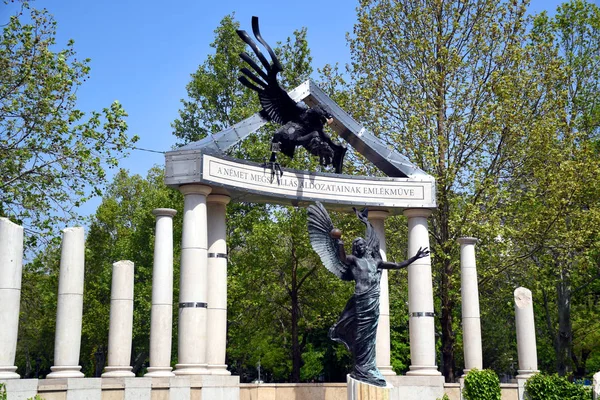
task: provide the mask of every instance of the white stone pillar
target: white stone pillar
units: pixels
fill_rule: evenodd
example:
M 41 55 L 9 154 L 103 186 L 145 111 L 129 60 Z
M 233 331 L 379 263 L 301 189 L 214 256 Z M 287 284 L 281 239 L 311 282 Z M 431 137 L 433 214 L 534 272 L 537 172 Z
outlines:
M 52 373 L 48 374 L 46 378 L 77 378 L 85 376 L 80 370 L 79 361 L 81 338 L 84 278 L 85 248 L 84 228 L 80 227 L 64 228 L 62 242 L 57 305 L 57 313 L 54 354 L 54 366 L 51 367 Z
M 593 375 L 593 400 L 600 400 L 600 372 L 598 372 Z
M 227 327 L 227 257 L 226 234 L 226 204 L 230 202 L 230 197 L 224 194 L 212 194 L 207 197 L 208 225 L 208 306 L 207 311 L 208 315 L 207 332 L 207 361 L 210 372 L 214 375 L 230 375 L 225 363 Z
M 431 257 L 424 257 L 411 264 L 408 268 L 409 321 L 410 348 L 411 362 L 407 375 L 437 376 L 441 375 L 436 366 L 434 313 L 432 279 L 431 262 Z M 408 219 L 408 257 L 415 255 L 419 248 L 429 247 L 429 238 L 427 218 L 431 215 L 432 211 L 428 209 L 405 209 L 404 214 Z
M 159 208 L 152 211 L 156 218 L 152 295 L 150 346 L 150 364 L 146 376 L 152 377 L 167 376 L 174 376 L 170 365 L 171 359 L 172 333 L 173 281 L 173 217 L 176 213 L 175 209 Z
M 526 379 L 538 372 L 537 365 L 537 354 L 535 328 L 534 315 L 532 299 L 532 294 L 530 290 L 519 286 L 514 292 L 517 343 L 518 351 L 518 360 L 519 368 L 517 378 Z
M 6 218 L 0 218 L 0 343 L 0 379 L 19 379 L 20 377 L 16 372 L 17 368 L 14 364 L 15 360 L 19 320 L 21 287 L 23 247 L 23 228 Z
M 462 237 L 457 240 L 461 247 L 460 251 L 461 269 L 462 322 L 463 326 L 464 370 L 463 378 L 472 369 L 482 370 L 482 348 L 479 301 L 478 290 L 478 280 L 476 267 L 475 246 L 477 239 L 472 237 Z
M 130 363 L 131 360 L 133 317 L 134 273 L 134 263 L 127 260 L 114 262 L 112 272 L 111 300 L 110 307 L 110 319 L 108 349 L 108 363 L 102 376 L 103 378 L 112 377 L 134 377 Z
M 382 375 L 390 376 L 396 375 L 392 368 L 390 351 L 391 347 L 390 340 L 390 322 L 389 299 L 388 270 L 383 269 L 380 284 L 380 312 L 376 340 L 376 364 Z M 368 217 L 380 241 L 380 252 L 383 260 L 387 262 L 386 249 L 386 238 L 384 224 L 385 218 L 390 214 L 386 211 L 382 210 L 370 210 Z
M 179 314 L 178 345 L 178 363 L 174 372 L 177 375 L 196 375 L 209 374 L 206 361 L 207 301 L 207 222 L 206 196 L 211 192 L 211 187 L 197 184 L 181 185 L 180 190 L 184 195 L 184 207 L 180 275 Z

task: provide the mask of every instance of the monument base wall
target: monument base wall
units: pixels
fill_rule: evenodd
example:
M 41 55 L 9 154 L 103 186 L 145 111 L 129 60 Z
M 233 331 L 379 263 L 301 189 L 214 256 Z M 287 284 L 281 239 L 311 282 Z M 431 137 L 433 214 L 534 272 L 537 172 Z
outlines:
M 206 376 L 192 376 L 141 378 L 79 378 L 57 379 L 24 379 L 0 380 L 6 387 L 9 400 L 27 400 L 38 394 L 45 400 L 316 400 L 347 400 L 347 383 L 258 384 L 239 384 L 239 376 L 204 375 Z M 390 392 L 390 400 L 405 400 L 409 399 L 428 400 L 436 400 L 446 393 L 451 400 L 460 400 L 460 384 L 444 384 L 442 377 L 430 377 L 398 376 L 386 378 L 393 387 Z M 502 400 L 518 400 L 517 384 L 501 384 Z

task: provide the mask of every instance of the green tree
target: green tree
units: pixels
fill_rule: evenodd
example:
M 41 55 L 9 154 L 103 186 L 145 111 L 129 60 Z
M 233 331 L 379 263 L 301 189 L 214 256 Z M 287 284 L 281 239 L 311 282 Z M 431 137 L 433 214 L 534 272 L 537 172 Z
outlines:
M 594 305 L 597 295 L 597 280 L 600 276 L 598 239 L 600 235 L 600 189 L 597 145 L 600 133 L 600 8 L 584 1 L 574 0 L 559 6 L 556 15 L 551 18 L 545 13 L 536 16 L 533 25 L 531 43 L 533 66 L 539 72 L 540 92 L 538 107 L 545 113 L 543 134 L 529 144 L 531 150 L 518 170 L 513 198 L 515 219 L 509 222 L 517 227 L 514 238 L 516 247 L 528 249 L 531 255 L 529 260 L 534 273 L 531 277 L 532 286 L 537 288 L 542 306 L 540 312 L 547 339 L 554 352 L 553 357 L 554 365 L 546 365 L 551 370 L 555 370 L 562 376 L 571 371 L 584 377 L 587 358 L 599 348 L 593 345 L 586 329 L 582 329 L 583 317 L 595 319 Z M 574 320 L 579 328 L 574 330 Z
M 525 1 L 507 2 L 497 0 L 412 2 L 408 1 L 362 0 L 357 8 L 358 18 L 350 44 L 352 59 L 350 70 L 356 98 L 361 99 L 361 107 L 355 111 L 355 117 L 363 122 L 378 136 L 436 178 L 438 208 L 432 217 L 431 226 L 434 277 L 439 295 L 437 307 L 441 308 L 441 335 L 444 376 L 451 382 L 455 378 L 458 313 L 457 238 L 463 235 L 474 235 L 482 239 L 480 251 L 499 246 L 493 239 L 502 234 L 502 203 L 507 194 L 502 189 L 504 174 L 522 150 L 521 138 L 523 130 L 532 125 L 532 110 L 522 107 L 527 95 L 530 75 L 524 67 L 525 55 L 521 45 L 526 33 Z M 497 265 L 479 266 L 483 276 L 500 277 Z M 492 279 L 488 283 L 493 285 L 498 282 Z
M 59 220 L 63 223 L 75 216 L 74 208 L 92 196 L 100 194 L 100 189 L 106 181 L 105 168 L 115 167 L 119 159 L 137 138 L 129 138 L 126 134 L 125 111 L 117 101 L 100 112 L 92 112 L 88 117 L 76 107 L 76 90 L 89 76 L 89 59 L 76 58 L 73 41 L 69 41 L 64 49 L 56 51 L 56 22 L 46 10 L 30 9 L 27 2 L 21 2 L 21 12 L 3 23 L 0 44 L 0 214 L 27 226 L 28 230 L 48 233 Z M 27 14 L 29 22 L 23 22 L 22 13 Z

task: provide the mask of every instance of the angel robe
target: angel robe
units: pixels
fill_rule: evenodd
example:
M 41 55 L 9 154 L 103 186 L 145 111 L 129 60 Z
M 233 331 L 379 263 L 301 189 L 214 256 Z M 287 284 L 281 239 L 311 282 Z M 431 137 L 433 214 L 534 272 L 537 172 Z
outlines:
M 374 280 L 366 290 L 355 294 L 350 298 L 337 322 L 330 328 L 329 337 L 333 340 L 344 344 L 353 355 L 354 359 L 354 368 L 351 376 L 358 380 L 379 386 L 386 386 L 387 383 L 376 366 L 376 334 L 378 325 L 381 270 L 378 269 Z M 378 263 L 371 257 L 359 259 L 363 262 Z

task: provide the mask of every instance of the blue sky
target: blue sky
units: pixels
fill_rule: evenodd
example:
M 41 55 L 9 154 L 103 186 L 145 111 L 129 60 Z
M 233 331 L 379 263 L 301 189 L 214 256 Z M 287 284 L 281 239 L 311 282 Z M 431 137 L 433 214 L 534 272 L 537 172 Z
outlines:
M 344 64 L 349 61 L 350 53 L 346 43 L 346 33 L 352 31 L 355 20 L 356 1 L 343 0 L 327 1 L 306 0 L 300 1 L 235 1 L 231 0 L 211 1 L 187 0 L 170 2 L 151 0 L 142 1 L 116 0 L 89 1 L 77 0 L 38 0 L 31 3 L 34 8 L 47 8 L 57 21 L 58 44 L 61 48 L 70 39 L 75 39 L 75 48 L 80 58 L 91 58 L 91 77 L 78 91 L 78 105 L 83 111 L 100 110 L 116 100 L 120 101 L 129 115 L 127 119 L 130 134 L 140 136 L 137 147 L 161 151 L 169 151 L 176 141 L 171 132 L 170 123 L 177 117 L 181 99 L 186 97 L 185 87 L 193 73 L 209 54 L 214 30 L 225 15 L 234 12 L 243 29 L 250 30 L 251 15 L 259 15 L 263 37 L 270 43 L 284 40 L 296 29 L 306 26 L 315 69 L 337 62 Z M 133 151 L 129 157 L 121 161 L 121 167 L 143 176 L 155 164 L 164 165 L 164 155 L 140 151 Z M 547 10 L 552 13 L 561 1 L 549 0 L 533 0 L 529 12 Z M 93 213 L 101 199 L 91 200 L 80 211 L 85 214 Z M 5 21 L 7 8 L 0 5 L 0 21 Z

